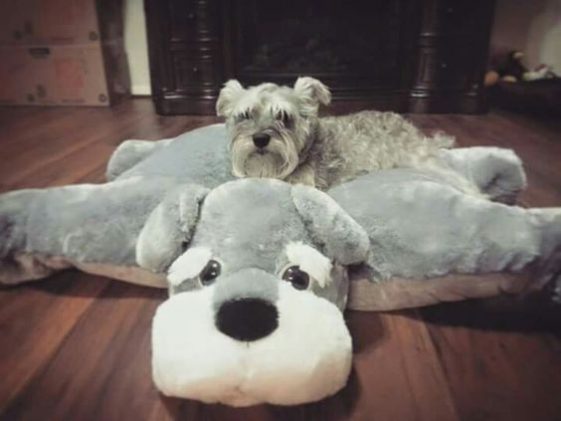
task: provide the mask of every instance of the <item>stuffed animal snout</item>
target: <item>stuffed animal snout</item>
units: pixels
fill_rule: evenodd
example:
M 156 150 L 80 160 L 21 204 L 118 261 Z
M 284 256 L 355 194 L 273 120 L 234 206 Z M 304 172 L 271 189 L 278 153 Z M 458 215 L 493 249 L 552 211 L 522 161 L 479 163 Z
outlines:
M 250 342 L 264 338 L 273 333 L 278 327 L 278 320 L 279 316 L 276 304 L 278 297 L 278 279 L 262 270 L 251 269 L 238 272 L 234 275 L 226 278 L 221 283 L 215 294 L 214 300 L 215 314 L 215 326 L 222 333 L 236 340 Z
M 141 233 L 137 245 L 137 258 L 140 264 L 153 270 L 167 272 L 170 296 L 158 309 L 153 322 L 152 353 L 153 378 L 158 388 L 166 395 L 239 406 L 267 403 L 287 405 L 320 400 L 335 393 L 345 385 L 351 368 L 352 344 L 342 313 L 346 303 L 348 280 L 344 265 L 364 260 L 369 246 L 368 238 L 363 229 L 326 195 L 313 189 L 273 180 L 247 179 L 224 184 L 210 192 L 192 186 L 183 187 L 158 206 L 152 213 Z M 252 211 L 246 204 L 262 203 Z
M 208 403 L 219 402 L 235 406 L 246 406 L 265 402 L 286 405 L 319 400 L 336 392 L 345 385 L 351 366 L 351 339 L 340 310 L 333 304 L 309 291 L 299 291 L 288 283 L 254 270 L 253 274 L 275 289 L 270 299 L 253 293 L 224 299 L 222 295 L 225 287 L 219 280 L 213 285 L 193 291 L 175 294 L 158 308 L 153 324 L 152 358 L 153 378 L 158 388 L 166 395 L 200 400 Z M 236 276 L 230 281 L 245 283 Z M 248 275 L 240 272 L 240 276 Z

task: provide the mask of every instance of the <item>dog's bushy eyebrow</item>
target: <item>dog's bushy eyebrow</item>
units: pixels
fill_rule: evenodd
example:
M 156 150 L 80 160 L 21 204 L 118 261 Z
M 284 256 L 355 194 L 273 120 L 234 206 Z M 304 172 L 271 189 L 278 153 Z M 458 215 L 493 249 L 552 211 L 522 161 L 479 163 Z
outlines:
M 247 119 L 251 118 L 254 113 L 254 111 L 251 107 L 249 107 L 235 111 L 234 118 L 237 120 Z
M 281 115 L 282 117 L 286 116 L 288 118 L 292 118 L 295 116 L 294 115 L 290 109 L 291 108 L 284 107 L 283 104 L 271 104 L 271 105 L 268 109 L 272 116 L 277 117 L 275 116 Z

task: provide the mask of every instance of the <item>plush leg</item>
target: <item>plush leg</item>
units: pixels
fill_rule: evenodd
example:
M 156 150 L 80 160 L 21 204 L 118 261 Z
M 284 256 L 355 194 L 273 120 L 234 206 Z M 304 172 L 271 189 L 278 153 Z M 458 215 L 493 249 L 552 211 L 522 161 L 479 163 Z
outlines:
M 561 208 L 541 209 L 526 209 L 515 206 L 509 206 L 464 194 L 457 189 L 421 172 L 397 170 L 369 175 L 334 189 L 330 193 L 341 206 L 351 214 L 367 231 L 371 240 L 370 265 L 382 280 L 397 277 L 412 279 L 426 279 L 455 273 L 474 274 L 500 272 L 521 272 L 530 269 L 537 270 L 537 279 L 540 285 L 555 279 L 561 267 Z
M 23 190 L 0 195 L 0 283 L 11 284 L 44 277 L 55 271 L 69 267 L 77 267 L 89 272 L 102 274 L 142 284 L 150 284 L 157 281 L 136 272 L 135 251 L 136 239 L 150 212 L 161 200 L 168 190 L 177 184 L 175 180 L 167 179 L 141 180 L 134 178 L 101 185 L 78 185 L 40 190 Z
M 508 149 L 492 147 L 471 147 L 443 150 L 441 153 L 447 163 L 456 171 L 460 173 L 477 186 L 490 200 L 508 204 L 514 204 L 520 191 L 526 187 L 526 177 L 521 160 L 512 150 Z
M 531 209 L 527 211 L 536 222 L 542 229 L 542 240 L 540 264 L 540 268 L 541 276 L 539 280 L 541 286 L 550 286 L 553 297 L 556 301 L 561 302 L 561 208 L 545 208 L 543 209 Z
M 132 140 L 126 140 L 119 145 L 110 158 L 107 168 L 106 177 L 108 181 L 112 181 L 120 175 L 137 164 L 138 163 L 170 143 L 174 139 L 166 139 L 158 141 Z

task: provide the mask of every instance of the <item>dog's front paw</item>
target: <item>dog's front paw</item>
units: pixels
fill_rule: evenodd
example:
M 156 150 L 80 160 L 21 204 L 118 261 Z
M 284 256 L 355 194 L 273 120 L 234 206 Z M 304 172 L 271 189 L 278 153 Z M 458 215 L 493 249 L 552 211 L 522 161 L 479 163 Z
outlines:
M 311 166 L 305 165 L 298 168 L 284 180 L 289 183 L 294 185 L 298 184 L 302 184 L 308 186 L 322 189 L 322 186 L 318 184 L 315 176 L 315 172 Z M 324 186 L 325 188 L 328 186 Z

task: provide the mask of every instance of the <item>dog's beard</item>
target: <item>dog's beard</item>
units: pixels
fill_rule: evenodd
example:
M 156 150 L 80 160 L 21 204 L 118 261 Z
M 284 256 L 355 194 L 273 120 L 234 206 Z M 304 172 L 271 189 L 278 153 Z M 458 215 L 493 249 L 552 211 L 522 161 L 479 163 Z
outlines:
M 250 177 L 267 178 L 284 179 L 294 171 L 298 164 L 299 160 L 296 148 L 290 138 L 286 137 L 272 137 L 269 144 L 265 149 L 261 150 L 255 147 L 251 137 L 243 137 L 239 136 L 233 140 L 231 149 L 233 170 L 234 177 Z

